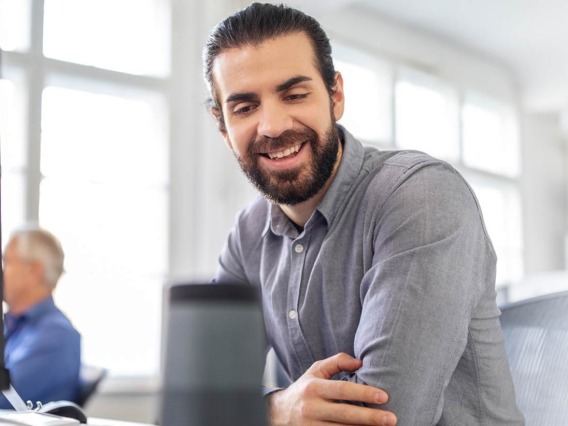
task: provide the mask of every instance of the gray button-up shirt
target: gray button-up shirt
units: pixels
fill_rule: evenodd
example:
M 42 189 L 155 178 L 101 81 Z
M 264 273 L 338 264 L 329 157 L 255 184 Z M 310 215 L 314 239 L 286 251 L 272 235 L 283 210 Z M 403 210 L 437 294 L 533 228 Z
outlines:
M 265 325 L 269 342 L 292 380 L 297 380 L 313 362 L 344 351 L 362 360 L 364 365 L 357 371 L 337 378 L 375 386 L 389 393 L 389 402 L 383 407 L 397 414 L 400 425 L 518 425 L 524 422 L 517 408 L 501 332 L 495 290 L 495 254 L 485 228 L 478 203 L 471 189 L 458 172 L 446 163 L 416 151 L 381 151 L 365 147 L 344 129 L 344 151 L 340 167 L 326 195 L 300 233 L 277 206 L 260 197 L 241 212 L 220 257 L 216 281 L 246 282 L 261 288 Z

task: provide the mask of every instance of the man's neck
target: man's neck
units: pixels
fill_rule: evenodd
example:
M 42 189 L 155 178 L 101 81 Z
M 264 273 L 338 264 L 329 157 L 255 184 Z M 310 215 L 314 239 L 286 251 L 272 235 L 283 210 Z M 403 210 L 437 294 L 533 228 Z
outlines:
M 319 204 L 323 196 L 318 198 L 319 192 L 317 195 L 302 203 L 297 204 L 293 206 L 285 205 L 279 205 L 281 209 L 284 213 L 299 229 L 303 229 L 305 225 Z
M 47 299 L 50 295 L 50 293 L 47 294 L 43 293 L 42 294 L 38 294 L 16 303 L 11 303 L 9 306 L 9 311 L 12 315 L 17 316 L 22 315 L 34 306 L 43 301 Z

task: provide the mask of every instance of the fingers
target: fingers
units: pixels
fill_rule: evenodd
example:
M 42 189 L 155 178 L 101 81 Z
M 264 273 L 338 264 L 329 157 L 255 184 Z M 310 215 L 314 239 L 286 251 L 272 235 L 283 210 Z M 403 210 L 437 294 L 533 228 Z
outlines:
M 353 372 L 362 366 L 361 361 L 344 353 L 340 353 L 329 358 L 316 362 L 295 382 L 289 387 L 272 395 L 269 400 L 269 416 L 271 425 L 325 425 L 329 424 L 340 425 L 377 425 L 392 426 L 396 425 L 396 416 L 392 413 L 376 408 L 346 403 L 351 402 L 362 404 L 379 405 L 387 402 L 389 396 L 382 390 L 371 386 L 339 380 L 329 380 L 335 375 L 341 372 Z
M 293 417 L 295 419 L 303 419 L 300 421 L 293 421 L 290 425 L 305 424 L 316 424 L 356 425 L 394 426 L 398 422 L 394 414 L 384 410 L 356 405 L 327 401 L 317 404 L 309 403 L 305 399 L 304 402 L 297 407 L 297 411 Z
M 325 416 L 333 420 L 334 423 L 350 425 L 371 425 L 392 426 L 396 425 L 397 421 L 396 416 L 392 413 L 382 410 L 372 408 L 357 406 L 346 404 L 336 403 L 325 406 L 326 411 Z
M 285 390 L 272 395 L 270 409 L 271 425 L 284 425 L 295 426 L 300 424 L 313 426 L 318 425 L 362 425 L 395 426 L 397 422 L 396 416 L 392 413 L 381 409 L 336 402 L 341 397 L 345 400 L 355 400 L 356 395 L 346 393 L 342 390 L 336 393 L 331 390 L 326 390 L 334 381 L 319 379 L 313 379 L 307 384 L 302 384 L 299 392 L 291 395 Z M 338 388 L 355 389 L 363 389 L 372 390 L 372 387 L 346 382 L 335 382 L 341 385 L 354 385 L 352 386 L 341 386 Z M 333 395 L 332 398 L 322 398 L 323 394 Z M 373 404 L 377 401 L 368 401 Z M 287 398 L 292 397 L 292 402 Z M 362 401 L 367 397 L 361 397 Z
M 320 361 L 315 362 L 307 371 L 317 377 L 324 379 L 330 379 L 337 374 L 344 371 L 352 372 L 361 367 L 362 363 L 361 361 L 345 353 L 340 353 Z
M 388 401 L 388 397 L 387 393 L 380 389 L 371 386 L 344 381 L 334 381 L 326 380 L 320 382 L 318 393 L 320 397 L 329 400 L 359 402 L 369 404 L 384 404 Z
M 340 353 L 315 363 L 308 369 L 307 373 L 319 378 L 326 380 L 318 393 L 320 397 L 332 400 L 340 400 L 353 401 L 374 404 L 383 404 L 387 402 L 388 396 L 385 391 L 369 386 L 343 381 L 327 381 L 335 375 L 344 371 L 352 372 L 361 367 L 362 363 L 361 361 L 345 353 Z

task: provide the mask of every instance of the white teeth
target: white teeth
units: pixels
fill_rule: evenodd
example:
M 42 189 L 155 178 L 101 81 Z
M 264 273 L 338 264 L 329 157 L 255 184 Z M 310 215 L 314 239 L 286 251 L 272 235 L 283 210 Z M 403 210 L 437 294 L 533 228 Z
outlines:
M 272 159 L 278 158 L 278 159 L 289 156 L 289 155 L 297 153 L 300 149 L 301 148 L 301 144 L 299 144 L 295 146 L 290 148 L 285 149 L 285 150 L 273 153 L 268 153 L 269 158 Z

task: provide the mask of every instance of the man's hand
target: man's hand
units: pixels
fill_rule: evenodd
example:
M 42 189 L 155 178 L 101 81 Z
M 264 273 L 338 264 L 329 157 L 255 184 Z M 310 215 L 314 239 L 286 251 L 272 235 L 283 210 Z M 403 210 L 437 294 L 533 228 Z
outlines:
M 361 367 L 362 362 L 344 353 L 340 353 L 329 358 L 316 362 L 294 383 L 286 389 L 269 395 L 269 417 L 271 426 L 315 426 L 332 424 L 337 425 L 371 425 L 392 426 L 396 425 L 396 416 L 392 413 L 374 408 L 342 403 L 337 401 L 349 401 L 373 404 L 385 404 L 389 398 L 385 392 L 375 387 L 343 381 L 329 380 L 335 375 L 343 371 L 351 372 L 355 371 Z

